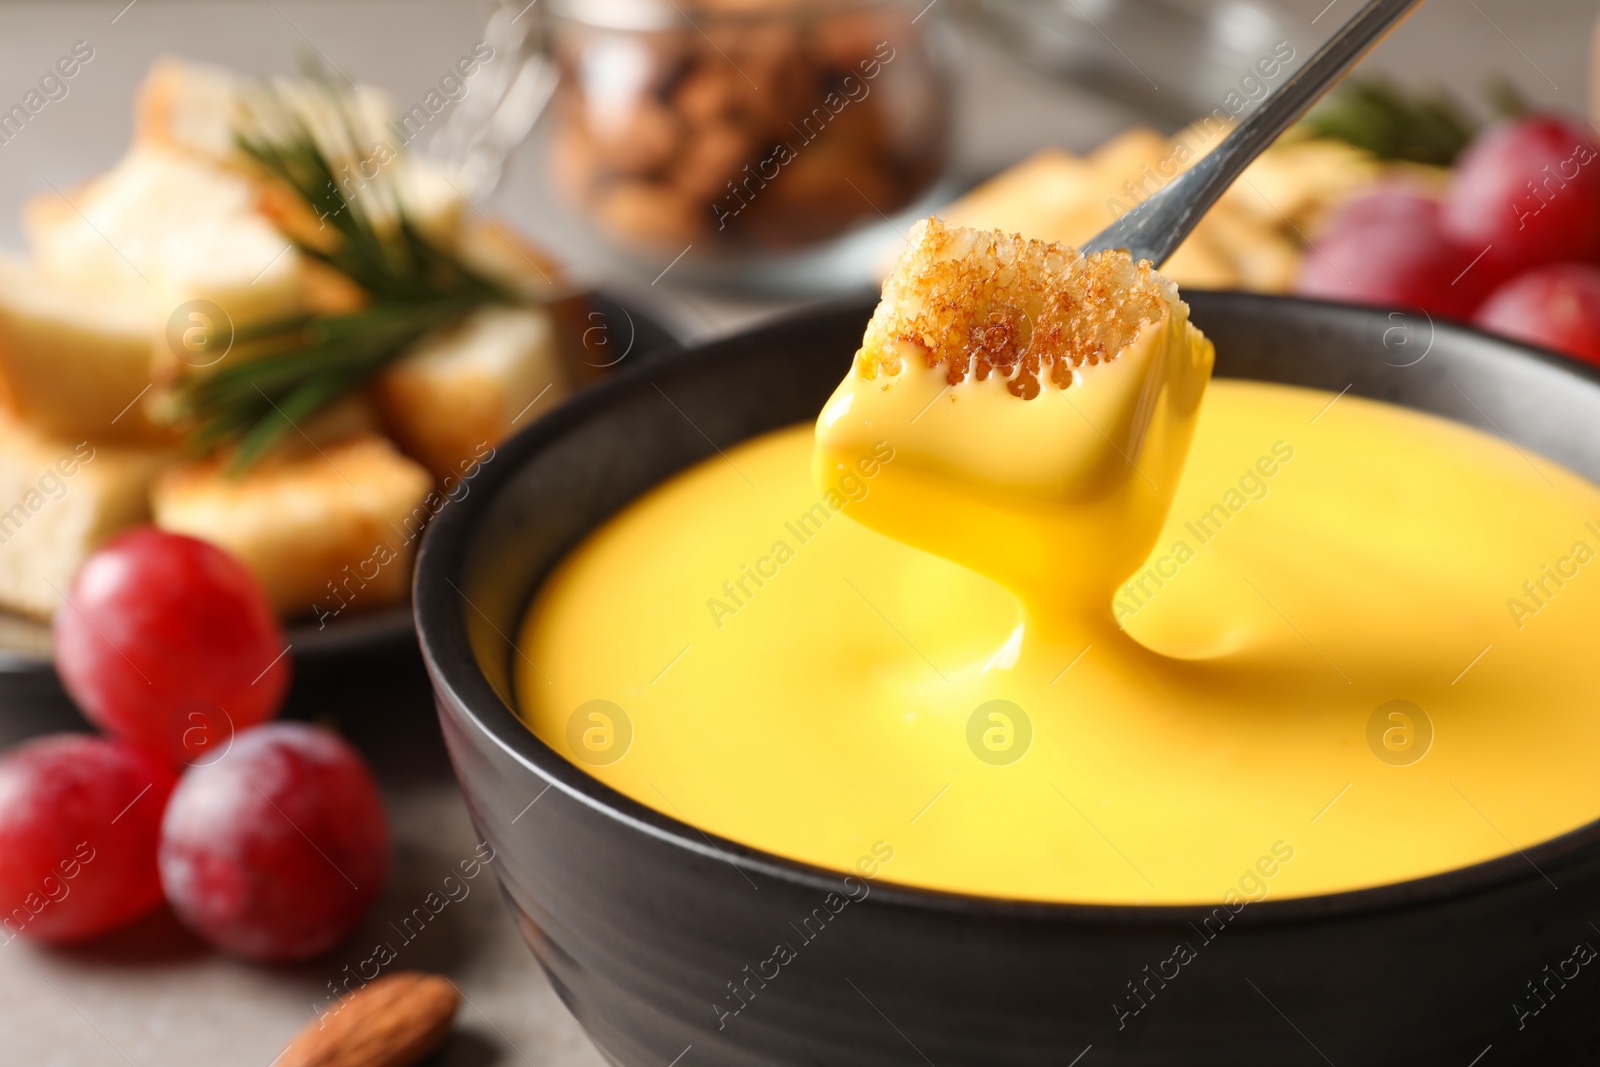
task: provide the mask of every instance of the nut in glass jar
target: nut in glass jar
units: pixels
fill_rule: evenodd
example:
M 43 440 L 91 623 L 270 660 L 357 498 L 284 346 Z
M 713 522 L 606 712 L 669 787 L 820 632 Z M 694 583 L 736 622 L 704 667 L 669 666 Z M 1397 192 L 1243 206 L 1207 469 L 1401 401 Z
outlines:
M 797 0 L 705 0 L 680 4 L 665 0 L 558 4 L 550 36 L 559 71 L 552 161 L 558 185 L 612 240 L 639 253 L 672 256 L 691 244 L 708 252 L 779 252 L 814 245 L 910 205 L 938 179 L 946 163 L 949 95 L 917 4 L 879 2 L 802 3 Z

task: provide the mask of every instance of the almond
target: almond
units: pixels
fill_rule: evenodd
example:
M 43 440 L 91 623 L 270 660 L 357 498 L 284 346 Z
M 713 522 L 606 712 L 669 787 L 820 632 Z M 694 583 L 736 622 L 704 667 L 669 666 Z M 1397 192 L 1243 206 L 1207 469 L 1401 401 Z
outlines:
M 411 1067 L 436 1049 L 449 1033 L 459 998 L 454 985 L 445 978 L 418 972 L 399 972 L 372 982 L 342 1000 L 338 1006 L 304 1028 L 277 1060 L 274 1067 Z

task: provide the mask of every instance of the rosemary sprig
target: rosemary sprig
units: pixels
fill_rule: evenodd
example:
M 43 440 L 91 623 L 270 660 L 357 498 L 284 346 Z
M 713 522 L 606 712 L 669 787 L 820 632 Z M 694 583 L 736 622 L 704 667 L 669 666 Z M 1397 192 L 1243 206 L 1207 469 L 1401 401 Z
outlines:
M 1349 81 L 1310 113 L 1303 123 L 1313 135 L 1343 140 L 1367 150 L 1380 159 L 1399 160 L 1443 166 L 1450 166 L 1476 133 L 1477 125 L 1453 99 L 1442 92 L 1429 97 L 1410 95 L 1382 80 Z
M 355 283 L 366 296 L 364 305 L 350 312 L 299 316 L 240 329 L 234 342 L 241 359 L 230 366 L 190 378 L 179 387 L 179 407 L 195 420 L 194 441 L 205 449 L 233 443 L 231 469 L 237 473 L 255 462 L 289 431 L 337 399 L 366 384 L 421 337 L 487 303 L 518 303 L 517 297 L 432 240 L 410 221 L 391 176 L 381 170 L 364 188 L 362 197 L 346 197 L 324 146 L 299 114 L 277 94 L 265 90 L 253 127 L 236 132 L 237 147 L 267 175 L 286 186 L 318 220 L 319 229 L 332 228 L 331 241 L 314 243 L 291 232 L 285 235 L 301 254 L 326 265 Z M 362 144 L 341 89 L 325 82 L 319 85 L 331 115 L 336 115 L 349 148 Z M 381 227 L 367 207 L 367 196 L 393 213 L 393 225 Z

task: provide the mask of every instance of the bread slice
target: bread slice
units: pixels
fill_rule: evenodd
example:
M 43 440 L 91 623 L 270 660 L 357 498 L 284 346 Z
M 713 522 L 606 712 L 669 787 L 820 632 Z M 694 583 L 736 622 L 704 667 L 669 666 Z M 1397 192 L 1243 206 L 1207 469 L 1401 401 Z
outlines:
M 286 619 L 313 615 L 325 622 L 336 616 L 400 603 L 408 593 L 413 552 L 422 526 L 443 501 L 431 493 L 432 477 L 380 437 L 362 436 L 313 450 L 273 455 L 238 477 L 231 476 L 217 459 L 188 464 L 168 472 L 155 486 L 151 497 L 156 521 L 161 527 L 205 539 L 233 553 L 261 580 L 275 609 Z
M 557 335 L 550 312 L 540 308 L 490 306 L 477 310 L 460 324 L 427 337 L 379 378 L 376 390 L 383 422 L 390 434 L 441 481 L 459 477 L 509 435 L 556 405 L 571 388 L 558 356 Z
M 149 517 L 149 490 L 154 477 L 179 459 L 175 450 L 110 444 L 49 437 L 8 414 L 0 413 L 0 609 L 41 618 L 50 618 L 86 556 L 104 539 Z
M 32 264 L 10 257 L 0 257 L 0 371 L 11 406 L 44 434 L 73 440 L 162 441 L 171 436 L 148 415 L 152 348 L 160 328 L 148 304 L 119 289 L 67 284 L 44 277 Z

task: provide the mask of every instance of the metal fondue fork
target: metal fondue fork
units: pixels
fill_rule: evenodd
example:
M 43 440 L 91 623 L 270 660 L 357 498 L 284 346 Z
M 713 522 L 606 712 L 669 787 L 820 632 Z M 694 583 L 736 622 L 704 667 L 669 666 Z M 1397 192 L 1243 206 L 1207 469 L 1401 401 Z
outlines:
M 1200 219 L 1242 172 L 1341 78 L 1369 49 L 1423 0 L 1372 0 L 1211 152 L 1175 180 L 1132 209 L 1080 248 L 1086 253 L 1115 249 L 1128 250 L 1136 260 L 1147 260 L 1159 268 L 1191 233 Z

